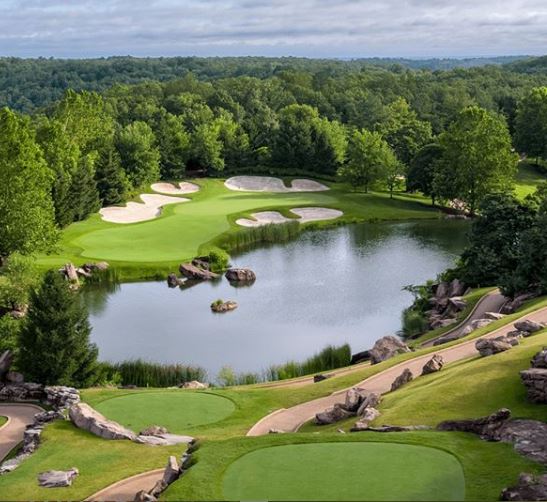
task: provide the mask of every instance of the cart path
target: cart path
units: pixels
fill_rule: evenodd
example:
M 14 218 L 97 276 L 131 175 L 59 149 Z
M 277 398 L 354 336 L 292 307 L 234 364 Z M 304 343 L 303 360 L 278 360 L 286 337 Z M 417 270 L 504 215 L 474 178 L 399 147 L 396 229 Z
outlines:
M 103 501 L 114 502 L 129 502 L 134 500 L 137 493 L 142 490 L 148 491 L 153 488 L 157 481 L 162 479 L 164 472 L 164 468 L 149 471 L 123 479 L 103 489 L 91 496 L 84 499 L 88 502 L 99 502 Z
M 492 338 L 506 334 L 514 329 L 513 325 L 517 320 L 528 319 L 539 322 L 547 322 L 547 306 L 534 312 L 523 316 L 506 325 L 499 328 L 481 337 L 473 339 L 451 347 L 443 349 L 402 362 L 356 384 L 355 387 L 360 387 L 369 391 L 383 394 L 389 392 L 393 381 L 405 368 L 409 368 L 415 376 L 420 375 L 423 366 L 435 354 L 441 354 L 446 364 L 479 355 L 474 345 L 478 339 Z M 276 429 L 288 432 L 295 432 L 305 423 L 313 418 L 317 413 L 321 412 L 339 402 L 343 401 L 343 394 L 349 389 L 344 389 L 328 396 L 303 403 L 287 409 L 278 410 L 264 417 L 259 421 L 248 431 L 247 436 L 258 436 L 268 434 L 270 429 Z
M 8 420 L 0 429 L 0 462 L 23 440 L 24 432 L 27 426 L 33 423 L 34 415 L 45 410 L 41 407 L 31 404 L 0 404 L 0 416 L 6 416 Z

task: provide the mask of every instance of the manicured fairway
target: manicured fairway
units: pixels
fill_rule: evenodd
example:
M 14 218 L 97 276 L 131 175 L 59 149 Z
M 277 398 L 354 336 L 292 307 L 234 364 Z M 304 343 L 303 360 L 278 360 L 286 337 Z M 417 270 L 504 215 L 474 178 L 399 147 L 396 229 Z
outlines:
M 185 433 L 188 428 L 217 422 L 231 415 L 235 409 L 235 405 L 231 400 L 217 395 L 200 392 L 184 391 L 178 392 L 139 393 L 126 395 L 106 400 L 96 405 L 97 410 L 109 418 L 118 422 L 138 432 L 148 426 L 153 425 L 165 426 L 172 433 Z
M 344 500 L 463 500 L 465 496 L 465 481 L 462 467 L 455 457 L 443 451 L 431 448 L 403 444 L 366 442 L 362 443 L 323 443 L 280 446 L 261 449 L 243 456 L 228 467 L 223 482 L 224 497 L 228 500 Z

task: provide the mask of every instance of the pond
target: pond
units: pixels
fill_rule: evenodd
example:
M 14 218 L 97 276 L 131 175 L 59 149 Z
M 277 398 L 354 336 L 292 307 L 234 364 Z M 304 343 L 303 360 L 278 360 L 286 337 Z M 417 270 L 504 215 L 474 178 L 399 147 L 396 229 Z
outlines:
M 435 220 L 419 222 L 360 224 L 302 233 L 297 239 L 288 243 L 257 248 L 232 258 L 232 265 L 252 268 L 257 274 L 257 281 L 250 287 L 232 287 L 225 278 L 214 283 L 206 282 L 184 289 L 169 289 L 165 281 L 128 283 L 110 287 L 94 287 L 83 292 L 93 329 L 92 339 L 99 347 L 100 359 L 114 362 L 135 358 L 158 362 L 191 364 L 204 367 L 212 380 L 222 366 L 228 365 L 238 372 L 259 372 L 273 364 L 304 360 L 329 344 L 338 345 L 348 342 L 354 352 L 370 348 L 378 338 L 400 331 L 402 310 L 412 303 L 412 295 L 402 289 L 406 285 L 423 283 L 451 265 L 465 246 L 468 223 L 460 221 Z M 239 309 L 223 314 L 213 314 L 210 309 L 211 302 L 219 298 L 238 301 Z

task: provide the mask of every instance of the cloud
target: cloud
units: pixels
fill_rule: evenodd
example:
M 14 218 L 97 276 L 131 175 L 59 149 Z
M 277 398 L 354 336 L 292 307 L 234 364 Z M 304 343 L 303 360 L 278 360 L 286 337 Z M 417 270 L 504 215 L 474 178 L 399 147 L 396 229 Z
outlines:
M 381 2 L 364 0 L 41 0 L 1 0 L 0 5 L 0 56 L 29 56 L 88 57 L 131 54 L 136 56 L 183 55 L 288 55 L 340 57 L 397 56 L 413 57 L 512 54 L 541 54 L 547 46 L 547 2 L 540 0 L 385 0 Z

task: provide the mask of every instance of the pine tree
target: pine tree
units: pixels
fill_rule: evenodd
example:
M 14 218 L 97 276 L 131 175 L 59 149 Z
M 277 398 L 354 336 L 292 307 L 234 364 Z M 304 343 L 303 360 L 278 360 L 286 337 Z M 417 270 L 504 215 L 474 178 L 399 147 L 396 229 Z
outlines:
M 125 173 L 121 166 L 119 154 L 112 145 L 102 151 L 96 165 L 96 181 L 99 194 L 103 206 L 108 205 L 117 204 L 124 201 L 130 188 L 129 182 Z
M 94 152 L 80 157 L 77 170 L 72 180 L 69 195 L 71 201 L 72 221 L 80 221 L 85 219 L 92 213 L 97 211 L 100 207 L 100 201 L 95 178 L 95 160 L 98 155 Z
M 19 335 L 19 365 L 27 380 L 47 384 L 73 385 L 79 387 L 85 387 L 96 383 L 98 350 L 94 344 L 90 344 L 89 339 L 91 329 L 86 308 L 82 305 L 78 297 L 70 288 L 68 283 L 58 272 L 51 270 L 44 277 L 41 287 L 31 293 L 30 306 L 25 324 Z

